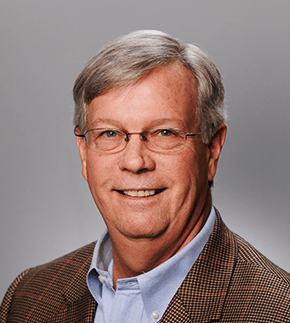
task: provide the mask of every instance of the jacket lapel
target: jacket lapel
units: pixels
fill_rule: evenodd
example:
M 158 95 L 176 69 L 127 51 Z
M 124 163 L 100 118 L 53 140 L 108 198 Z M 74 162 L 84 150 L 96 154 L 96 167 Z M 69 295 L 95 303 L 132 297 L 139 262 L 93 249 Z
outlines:
M 81 323 L 79 322 L 86 323 L 93 323 L 97 306 L 97 304 L 89 292 L 86 293 L 80 298 L 67 306 L 63 310 L 59 312 L 48 320 L 45 322 L 50 323 Z
M 91 295 L 87 287 L 86 280 L 86 276 L 90 266 L 93 250 L 87 250 L 88 259 L 83 259 L 84 261 L 81 267 L 75 267 L 78 269 L 76 273 L 72 279 L 69 283 L 64 289 L 62 294 L 65 304 L 62 311 L 59 311 L 46 322 L 48 323 L 63 323 L 67 322 L 74 323 L 84 322 L 89 323 L 89 322 L 93 323 L 97 306 L 96 302 Z
M 222 221 L 219 214 L 216 209 L 217 216 L 214 229 L 205 247 L 172 300 L 162 318 L 161 322 L 209 322 L 220 319 L 222 312 L 223 306 L 234 267 L 237 249 L 236 244 L 231 233 Z

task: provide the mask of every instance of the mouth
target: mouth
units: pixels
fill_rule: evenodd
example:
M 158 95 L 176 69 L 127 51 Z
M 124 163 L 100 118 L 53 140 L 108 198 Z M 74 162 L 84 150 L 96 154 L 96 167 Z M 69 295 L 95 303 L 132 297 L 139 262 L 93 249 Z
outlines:
M 118 191 L 120 194 L 132 197 L 147 197 L 154 196 L 160 193 L 166 189 L 164 187 L 163 189 L 159 189 L 141 190 L 118 190 Z

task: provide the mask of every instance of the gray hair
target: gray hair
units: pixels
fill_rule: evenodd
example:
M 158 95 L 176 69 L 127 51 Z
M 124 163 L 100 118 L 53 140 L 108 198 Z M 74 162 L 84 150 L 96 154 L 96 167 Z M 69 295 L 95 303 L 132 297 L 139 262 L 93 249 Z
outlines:
M 183 44 L 178 40 L 163 32 L 151 30 L 142 30 L 133 32 L 107 44 L 97 55 L 93 57 L 82 71 L 76 80 L 74 85 L 73 92 L 75 104 L 74 121 L 74 125 L 79 128 L 80 133 L 84 133 L 87 129 L 87 107 L 93 99 L 105 93 L 111 89 L 125 86 L 137 82 L 149 72 L 158 67 L 176 63 L 180 63 L 190 71 L 194 78 L 196 83 L 198 98 L 198 104 L 196 112 L 197 119 L 201 131 L 203 131 L 202 138 L 204 143 L 208 143 L 219 125 L 225 122 L 226 116 L 224 104 L 224 89 L 221 76 L 213 61 L 200 49 L 197 46 L 189 44 Z

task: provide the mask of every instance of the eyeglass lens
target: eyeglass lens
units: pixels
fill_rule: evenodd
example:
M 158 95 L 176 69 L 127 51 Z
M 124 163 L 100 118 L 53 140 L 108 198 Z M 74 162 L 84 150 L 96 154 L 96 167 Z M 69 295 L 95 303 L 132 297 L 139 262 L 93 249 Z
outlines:
M 95 151 L 102 151 L 115 152 L 123 150 L 126 146 L 129 140 L 131 135 L 138 134 L 148 149 L 160 151 L 161 150 L 167 150 L 178 149 L 182 148 L 185 142 L 185 134 L 182 130 L 174 129 L 151 129 L 146 131 L 142 133 L 132 133 L 126 134 L 124 131 L 115 129 L 94 129 L 96 130 L 91 130 L 87 133 L 88 137 L 88 149 Z

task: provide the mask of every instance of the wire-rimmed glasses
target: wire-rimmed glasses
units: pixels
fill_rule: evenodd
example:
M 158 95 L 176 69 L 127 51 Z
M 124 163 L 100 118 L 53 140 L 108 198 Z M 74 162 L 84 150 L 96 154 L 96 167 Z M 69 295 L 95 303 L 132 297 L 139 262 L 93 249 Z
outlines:
M 136 132 L 128 133 L 120 129 L 102 128 L 97 128 L 88 130 L 83 134 L 76 133 L 78 126 L 75 126 L 74 133 L 76 136 L 85 138 L 85 142 L 88 148 L 89 149 L 95 152 L 110 153 L 116 153 L 124 150 L 132 135 L 139 135 L 142 141 L 149 150 L 159 153 L 182 150 L 186 143 L 187 137 L 191 137 L 202 134 L 204 131 L 208 130 L 208 128 L 203 131 L 196 133 L 186 133 L 184 130 L 176 128 L 155 128 L 146 130 L 142 132 Z

